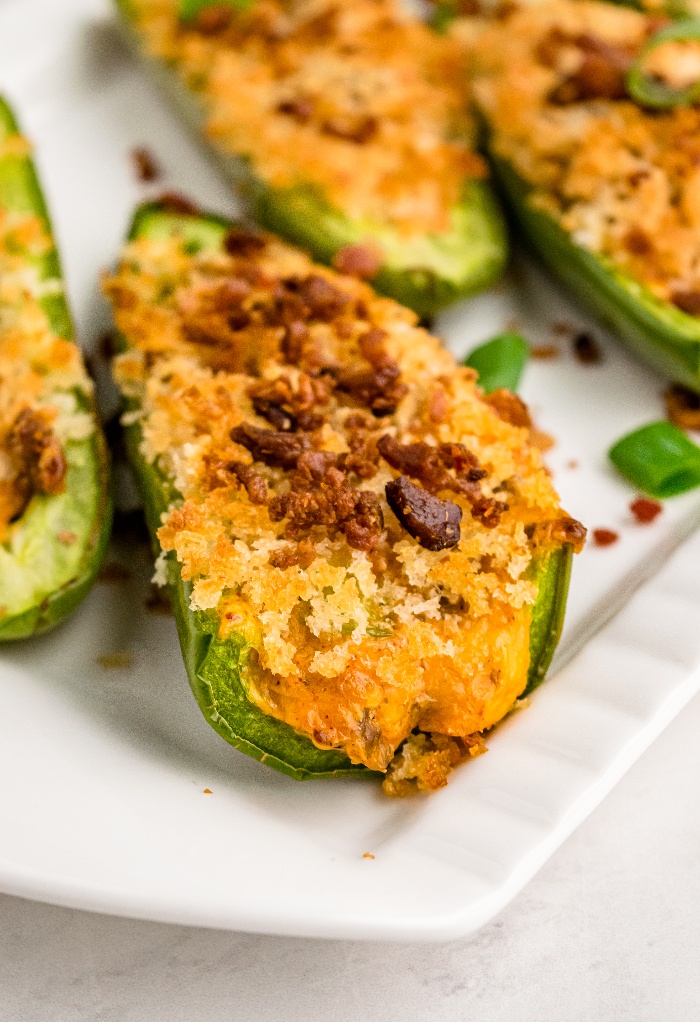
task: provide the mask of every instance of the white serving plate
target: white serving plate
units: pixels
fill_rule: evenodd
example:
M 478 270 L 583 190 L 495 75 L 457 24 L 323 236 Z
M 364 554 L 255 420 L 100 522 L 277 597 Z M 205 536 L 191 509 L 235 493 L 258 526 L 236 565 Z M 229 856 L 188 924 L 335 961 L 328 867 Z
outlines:
M 294 935 L 417 940 L 453 938 L 473 931 L 502 909 L 700 686 L 700 538 L 692 538 L 669 555 L 700 521 L 699 494 L 676 499 L 652 526 L 635 526 L 627 509 L 632 493 L 606 465 L 605 451 L 615 437 L 661 414 L 662 382 L 604 338 L 605 364 L 584 368 L 566 351 L 559 360 L 530 364 L 523 389 L 542 426 L 559 440 L 548 458 L 567 509 L 590 525 L 618 530 L 621 541 L 606 550 L 588 547 L 576 562 L 565 634 L 551 680 L 537 692 L 528 711 L 516 713 L 491 735 L 489 753 L 455 773 L 448 787 L 430 797 L 391 802 L 373 784 L 349 780 L 302 785 L 264 768 L 228 747 L 206 724 L 189 693 L 172 619 L 148 615 L 142 605 L 150 567 L 140 551 L 121 550 L 135 562 L 135 578 L 126 586 L 99 584 L 80 611 L 54 634 L 0 652 L 0 890 L 80 908 L 166 921 Z M 82 337 L 89 346 L 109 322 L 96 277 L 116 256 L 132 207 L 145 193 L 134 179 L 128 150 L 147 143 L 167 171 L 159 187 L 176 188 L 227 214 L 236 208 L 224 184 L 145 80 L 119 41 L 107 0 L 0 0 L 0 83 L 37 145 L 37 157 L 62 249 L 72 303 Z M 523 277 L 442 315 L 438 327 L 458 355 L 517 317 L 533 340 L 548 343 L 555 321 L 582 322 L 538 272 L 525 267 Z M 101 653 L 131 651 L 133 668 L 107 671 L 96 663 Z

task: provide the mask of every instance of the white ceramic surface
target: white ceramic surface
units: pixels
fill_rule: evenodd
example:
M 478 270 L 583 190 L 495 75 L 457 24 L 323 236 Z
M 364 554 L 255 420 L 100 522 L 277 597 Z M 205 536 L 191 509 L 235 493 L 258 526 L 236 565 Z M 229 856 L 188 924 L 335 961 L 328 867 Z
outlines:
M 587 548 L 575 567 L 567 626 L 557 662 L 565 667 L 534 695 L 530 709 L 512 716 L 489 740 L 490 752 L 456 773 L 448 788 L 430 797 L 395 803 L 383 799 L 373 785 L 350 780 L 301 786 L 235 753 L 207 727 L 189 694 L 171 620 L 144 613 L 143 602 L 149 566 L 136 551 L 134 579 L 127 585 L 99 584 L 81 611 L 56 633 L 0 653 L 0 890 L 59 903 L 147 918 L 287 934 L 408 939 L 452 937 L 472 932 L 505 905 L 700 685 L 698 538 L 687 541 L 656 576 L 628 599 L 700 520 L 699 495 L 673 500 L 653 526 L 635 526 L 627 509 L 633 495 L 605 464 L 605 449 L 620 434 L 661 414 L 661 382 L 606 339 L 604 365 L 578 365 L 560 338 L 561 358 L 529 366 L 523 390 L 543 427 L 559 438 L 548 458 L 567 508 L 589 525 L 614 528 L 621 540 L 610 549 Z M 134 178 L 128 151 L 147 143 L 167 173 L 159 188 L 178 188 L 224 213 L 235 209 L 226 187 L 144 79 L 121 45 L 106 0 L 0 0 L 0 83 L 37 145 L 37 156 L 61 244 L 72 301 L 83 340 L 90 345 L 108 320 L 95 283 L 99 269 L 113 261 L 134 203 L 145 194 Z M 551 343 L 555 322 L 581 322 L 538 272 L 525 267 L 509 284 L 445 314 L 437 326 L 458 355 L 516 318 L 534 342 Z M 101 653 L 132 652 L 133 668 L 108 672 L 96 662 Z

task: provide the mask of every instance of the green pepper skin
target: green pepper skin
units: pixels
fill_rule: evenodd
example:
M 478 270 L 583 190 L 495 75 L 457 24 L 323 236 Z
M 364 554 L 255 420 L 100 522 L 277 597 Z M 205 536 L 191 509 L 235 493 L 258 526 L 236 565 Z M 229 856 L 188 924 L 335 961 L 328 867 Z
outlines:
M 374 223 L 350 219 L 341 211 L 328 203 L 317 188 L 304 184 L 282 189 L 271 188 L 255 176 L 247 159 L 226 154 L 215 147 L 209 147 L 223 172 L 244 194 L 254 217 L 263 227 L 306 250 L 318 261 L 330 264 L 338 250 L 350 244 L 373 241 L 381 247 L 386 260 L 372 281 L 376 290 L 413 309 L 420 317 L 430 317 L 447 304 L 470 296 L 494 283 L 502 274 L 507 263 L 508 245 L 505 221 L 490 183 L 474 180 L 466 181 L 460 203 L 453 209 L 451 230 L 441 234 L 405 239 L 391 228 Z M 200 140 L 205 139 L 203 109 L 196 96 L 183 85 L 173 69 L 146 54 L 139 36 L 132 0 L 116 0 L 127 42 L 159 86 L 168 96 Z
M 66 442 L 64 450 L 68 468 L 65 493 L 50 496 L 35 495 L 18 521 L 11 526 L 0 550 L 0 603 L 6 611 L 0 619 L 0 641 L 21 639 L 49 630 L 58 624 L 78 606 L 94 583 L 105 553 L 111 529 L 112 506 L 109 494 L 107 447 L 95 418 L 95 432 L 85 440 Z M 28 157 L 6 155 L 0 162 L 0 207 L 19 213 L 34 214 L 41 218 L 47 231 L 51 233 L 50 222 L 33 163 Z M 63 292 L 45 296 L 41 302 L 53 330 L 66 339 L 73 340 L 73 327 Z M 61 279 L 61 270 L 56 248 L 31 260 L 43 279 Z M 19 132 L 11 108 L 0 98 L 0 145 L 6 136 Z M 56 538 L 61 530 L 73 532 L 78 538 L 70 548 L 61 545 Z M 81 394 L 77 396 L 80 407 L 95 414 L 91 400 Z
M 245 686 L 249 645 L 244 635 L 218 639 L 216 618 L 190 609 L 190 584 L 182 580 L 178 563 L 172 554 L 168 554 L 166 565 L 167 586 L 175 613 L 181 646 L 191 688 L 206 719 L 218 733 L 237 749 L 298 780 L 316 779 L 349 775 L 376 776 L 364 766 L 352 764 L 344 753 L 318 749 L 309 738 L 264 713 L 248 699 Z M 539 590 L 531 627 L 528 693 L 543 680 L 555 649 L 563 624 L 572 555 L 569 545 L 555 548 L 531 568 L 531 577 L 538 580 Z M 200 250 L 220 248 L 231 223 L 212 215 L 187 216 L 164 211 L 156 202 L 138 208 L 130 233 L 130 239 L 145 237 L 162 240 L 175 235 Z M 141 431 L 138 421 L 126 428 L 127 448 L 143 500 L 155 552 L 161 552 L 156 535 L 163 513 L 180 497 L 157 467 L 147 462 L 141 452 Z M 137 404 L 129 404 L 129 411 L 137 408 Z
M 500 185 L 516 220 L 530 244 L 550 270 L 568 289 L 581 306 L 602 321 L 642 359 L 664 375 L 696 391 L 700 391 L 700 318 L 693 317 L 658 299 L 640 283 L 622 273 L 607 260 L 576 244 L 554 218 L 533 206 L 529 200 L 530 189 L 509 163 L 491 152 L 491 159 Z

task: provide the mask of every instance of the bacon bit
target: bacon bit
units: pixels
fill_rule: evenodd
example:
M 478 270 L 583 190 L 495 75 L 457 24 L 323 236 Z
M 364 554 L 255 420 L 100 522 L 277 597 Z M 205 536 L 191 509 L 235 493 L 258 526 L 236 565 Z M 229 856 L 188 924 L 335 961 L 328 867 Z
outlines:
M 204 794 L 212 794 L 213 792 L 211 789 L 207 788 L 203 789 L 203 791 Z
M 287 362 L 294 365 L 300 364 L 303 356 L 304 347 L 304 343 L 308 338 L 309 332 L 305 323 L 301 320 L 293 320 L 286 324 L 285 334 L 281 348 L 281 353 Z
M 354 115 L 350 114 L 344 115 L 340 114 L 333 117 L 324 122 L 321 129 L 324 134 L 357 144 L 364 144 L 368 142 L 376 135 L 378 128 L 378 123 L 375 117 L 368 115 Z
M 435 423 L 439 423 L 444 422 L 447 416 L 448 408 L 448 402 L 447 395 L 443 387 L 438 385 L 434 387 L 430 394 L 428 406 L 428 415 L 431 421 Z
M 205 35 L 215 35 L 225 31 L 230 27 L 232 19 L 233 13 L 231 6 L 225 3 L 210 4 L 198 12 L 194 24 L 196 30 Z
M 192 200 L 178 192 L 172 191 L 167 191 L 162 194 L 157 201 L 164 212 L 171 213 L 177 215 L 199 215 L 201 211 L 200 207 Z
M 292 432 L 296 431 L 297 425 L 295 417 L 284 410 L 281 406 L 259 398 L 253 398 L 253 407 L 257 414 L 268 421 L 277 431 L 284 432 Z
M 147 612 L 158 615 L 173 615 L 173 610 L 172 605 L 166 589 L 151 583 L 144 605 Z
M 386 433 L 377 442 L 378 451 L 391 466 L 403 474 L 419 480 L 427 491 L 435 496 L 439 491 L 450 490 L 463 496 L 470 502 L 473 516 L 481 521 L 488 528 L 495 527 L 507 508 L 506 504 L 491 498 L 484 497 L 478 484 L 486 475 L 475 456 L 460 444 L 442 444 L 437 448 L 422 442 L 403 445 Z M 456 476 L 452 476 L 447 469 L 455 469 Z
M 315 318 L 329 322 L 336 318 L 353 300 L 351 295 L 330 283 L 326 278 L 318 274 L 313 273 L 297 282 L 299 296 L 308 308 L 310 314 Z
M 575 336 L 572 342 L 574 353 L 579 362 L 583 364 L 600 364 L 603 360 L 603 356 L 600 348 L 594 337 L 584 331 Z
M 549 344 L 545 345 L 535 345 L 530 347 L 530 354 L 532 358 L 539 360 L 549 360 L 557 358 L 560 356 L 560 351 L 559 347 L 553 344 Z
M 349 453 L 341 454 L 338 460 L 338 465 L 345 473 L 353 473 L 363 479 L 373 478 L 377 471 L 379 459 L 376 437 L 368 435 L 365 430 L 350 430 L 348 438 Z
M 574 459 L 570 459 L 566 464 L 566 468 L 570 470 L 574 470 L 578 468 L 580 464 L 578 460 Z
M 131 155 L 137 178 L 140 182 L 148 183 L 157 180 L 160 176 L 160 168 L 158 162 L 150 151 L 145 147 L 138 147 L 133 149 Z
M 114 652 L 116 653 L 105 654 L 97 657 L 97 662 L 105 669 L 125 669 L 133 666 L 133 655 L 129 652 Z
M 375 493 L 355 489 L 347 482 L 340 457 L 330 452 L 307 450 L 298 459 L 298 467 L 291 479 L 291 491 L 273 497 L 269 506 L 270 519 L 275 522 L 290 518 L 285 533 L 290 539 L 317 525 L 324 525 L 332 532 L 343 533 L 352 548 L 368 551 L 375 549 L 383 529 L 383 515 Z
M 595 546 L 606 547 L 616 543 L 619 539 L 618 533 L 612 530 L 605 528 L 598 528 L 593 530 L 592 535 L 593 541 Z
M 371 853 L 367 852 L 364 852 L 362 858 L 365 859 L 369 859 L 373 860 L 375 859 L 375 855 Z
M 372 243 L 359 243 L 344 246 L 335 253 L 332 264 L 340 273 L 360 279 L 369 279 L 375 276 L 383 264 L 383 254 L 379 246 Z
M 638 524 L 651 524 L 663 510 L 663 505 L 655 500 L 640 496 L 630 503 L 630 510 L 635 519 Z
M 269 565 L 283 570 L 289 567 L 295 566 L 299 566 L 304 570 L 309 567 L 316 555 L 313 543 L 308 540 L 303 540 L 296 544 L 288 544 L 287 546 L 271 552 L 269 559 Z
M 400 371 L 397 363 L 387 352 L 384 346 L 385 331 L 373 327 L 360 337 L 358 342 L 361 356 L 371 365 L 371 370 L 357 369 L 347 369 L 339 373 L 336 383 L 339 389 L 348 393 L 359 402 L 369 407 L 376 417 L 392 414 L 407 391 L 406 385 L 400 381 Z
M 260 429 L 249 423 L 245 422 L 231 430 L 231 439 L 251 452 L 255 461 L 261 461 L 266 465 L 288 469 L 296 468 L 300 456 L 310 448 L 310 439 L 304 434 L 279 433 L 273 430 Z
M 504 388 L 500 388 L 485 396 L 486 403 L 490 405 L 501 419 L 517 427 L 530 429 L 533 424 L 526 404 L 518 395 Z
M 671 297 L 673 303 L 682 311 L 692 316 L 700 316 L 700 290 L 679 290 L 674 292 Z
M 297 428 L 309 433 L 320 427 L 324 421 L 323 415 L 314 412 L 315 407 L 322 407 L 326 405 L 332 393 L 332 383 L 328 377 L 312 377 L 304 373 L 299 373 L 295 387 L 288 376 L 282 375 L 272 380 L 262 379 L 250 385 L 247 391 L 257 414 L 267 419 L 277 430 L 294 432 Z
M 57 539 L 60 544 L 67 546 L 72 546 L 78 541 L 78 534 L 68 530 L 60 530 L 57 535 Z
M 571 545 L 575 553 L 579 553 L 583 548 L 587 534 L 587 530 L 581 523 L 567 515 L 562 515 L 561 517 L 526 527 L 526 532 L 536 546 L 550 546 L 554 544 L 564 544 Z
M 385 489 L 387 501 L 402 527 L 426 549 L 437 551 L 455 546 L 459 542 L 462 511 L 459 506 L 450 501 L 440 499 L 410 482 L 406 476 L 402 476 L 387 483 Z
M 252 504 L 262 505 L 266 503 L 267 499 L 267 483 L 265 479 L 250 466 L 238 461 L 230 462 L 229 468 L 244 488 Z
M 227 233 L 224 242 L 224 248 L 229 255 L 247 258 L 257 256 L 266 248 L 267 240 L 263 235 L 233 227 Z M 250 284 L 246 293 L 250 293 Z
M 665 391 L 664 398 L 667 416 L 670 421 L 681 429 L 692 430 L 700 430 L 700 394 L 681 385 L 677 384 L 671 386 Z
M 382 367 L 368 370 L 352 370 L 341 373 L 338 378 L 337 385 L 340 390 L 349 394 L 360 403 L 368 406 L 377 417 L 393 414 L 401 400 L 407 392 L 407 386 L 400 381 L 400 371 L 398 365 L 388 357 Z
M 553 323 L 551 328 L 553 333 L 557 336 L 562 337 L 567 337 L 574 333 L 575 329 L 572 325 L 562 321 L 557 321 Z
M 250 466 L 236 459 L 226 459 L 214 454 L 209 454 L 204 457 L 203 485 L 210 491 L 220 488 L 229 488 L 237 484 L 244 487 L 252 504 L 265 504 L 267 499 L 267 481 Z
M 622 240 L 623 245 L 631 254 L 639 256 L 648 256 L 653 250 L 653 245 L 649 236 L 642 227 L 634 224 L 627 232 Z
M 577 71 L 567 77 L 550 93 L 549 100 L 555 104 L 562 105 L 594 99 L 623 99 L 627 97 L 626 76 L 635 58 L 631 52 L 586 33 L 575 36 L 568 36 L 559 29 L 553 29 L 549 38 L 551 48 L 549 54 L 540 49 L 540 59 L 552 66 L 556 66 L 558 59 L 558 51 L 562 46 L 575 45 L 582 53 L 581 63 Z
M 636 188 L 644 181 L 650 177 L 650 172 L 645 169 L 641 169 L 634 171 L 627 176 L 627 182 L 632 188 Z
M 115 561 L 111 561 L 104 564 L 101 568 L 98 574 L 98 580 L 107 584 L 122 584 L 130 580 L 132 576 L 131 571 L 123 565 Z
M 279 113 L 290 116 L 299 123 L 304 124 L 311 120 L 315 109 L 315 102 L 312 96 L 299 96 L 298 97 L 280 102 L 276 108 Z
M 68 469 L 58 438 L 51 427 L 49 415 L 44 411 L 25 407 L 19 412 L 11 426 L 6 439 L 6 450 L 16 474 L 14 486 L 21 504 L 20 511 L 24 508 L 34 492 L 50 495 L 61 494 L 65 489 L 65 479 Z

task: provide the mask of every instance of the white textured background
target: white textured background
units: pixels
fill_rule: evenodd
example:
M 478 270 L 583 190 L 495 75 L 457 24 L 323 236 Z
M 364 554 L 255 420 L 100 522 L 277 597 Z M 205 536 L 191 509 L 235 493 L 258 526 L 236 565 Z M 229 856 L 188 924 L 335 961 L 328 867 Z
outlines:
M 699 1022 L 700 1011 L 700 698 L 696 698 L 502 916 L 472 939 L 443 946 L 380 945 L 255 937 L 93 916 L 0 896 L 0 1022 L 370 1022 L 426 1020 L 443 1022 Z M 33 21 L 37 33 L 48 38 L 65 18 L 69 7 L 99 14 L 107 7 L 103 0 L 60 1 L 0 0 L 4 13 L 31 6 L 48 14 Z M 28 82 L 45 55 L 39 48 L 27 62 L 20 49 L 8 44 Z M 108 61 L 98 78 L 108 77 Z
M 438 1022 L 631 1022 L 698 1022 L 700 1009 L 700 698 L 695 698 L 502 916 L 470 940 L 444 945 L 384 945 L 261 937 L 139 922 L 87 914 L 0 896 L 0 1021 L 5 1022 L 379 1022 L 390 1019 Z

